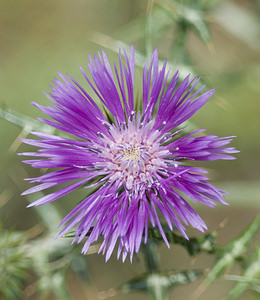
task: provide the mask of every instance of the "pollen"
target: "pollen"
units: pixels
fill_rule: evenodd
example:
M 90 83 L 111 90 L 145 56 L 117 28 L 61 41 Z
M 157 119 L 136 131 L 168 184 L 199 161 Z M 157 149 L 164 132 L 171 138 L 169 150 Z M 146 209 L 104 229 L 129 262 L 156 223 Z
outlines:
M 140 153 L 141 155 L 140 148 L 138 146 L 135 146 L 131 147 L 127 148 L 129 149 L 124 149 L 122 152 L 122 153 L 124 156 L 124 158 L 132 160 L 136 163 L 137 160 L 140 159 Z

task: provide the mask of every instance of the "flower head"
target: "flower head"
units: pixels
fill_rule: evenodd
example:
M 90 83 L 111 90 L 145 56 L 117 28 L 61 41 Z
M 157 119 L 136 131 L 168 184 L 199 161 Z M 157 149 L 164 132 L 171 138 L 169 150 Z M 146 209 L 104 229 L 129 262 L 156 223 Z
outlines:
M 207 228 L 205 223 L 187 202 L 186 197 L 195 202 L 199 201 L 209 206 L 214 206 L 216 201 L 225 204 L 223 198 L 224 192 L 211 185 L 205 175 L 206 171 L 191 165 L 187 161 L 206 161 L 220 159 L 234 159 L 227 154 L 238 152 L 232 147 L 225 147 L 233 137 L 220 137 L 209 135 L 194 136 L 202 130 L 186 135 L 181 132 L 180 125 L 200 109 L 214 92 L 214 89 L 199 95 L 203 87 L 194 91 L 199 79 L 187 77 L 178 85 L 178 71 L 168 80 L 170 71 L 166 72 L 166 61 L 159 71 L 158 54 L 154 51 L 149 68 L 145 63 L 143 70 L 143 88 L 142 101 L 134 102 L 134 50 L 132 46 L 129 59 L 126 54 L 119 53 L 119 67 L 114 66 L 114 74 L 105 53 L 90 58 L 89 67 L 93 81 L 81 70 L 87 82 L 87 89 L 83 89 L 72 77 L 59 74 L 62 80 L 56 79 L 48 97 L 53 106 L 44 107 L 36 103 L 33 104 L 54 120 L 40 119 L 45 123 L 77 138 L 64 137 L 33 132 L 39 139 L 26 139 L 22 142 L 41 148 L 35 153 L 21 153 L 36 159 L 24 161 L 36 168 L 56 169 L 37 178 L 29 178 L 30 182 L 40 184 L 22 193 L 28 194 L 67 183 L 65 187 L 50 193 L 29 205 L 36 206 L 49 203 L 81 187 L 88 189 L 87 196 L 65 217 L 59 226 L 64 226 L 59 235 L 61 236 L 75 228 L 75 241 L 80 242 L 88 235 L 81 252 L 86 253 L 90 245 L 102 235 L 103 239 L 100 250 L 109 259 L 118 240 L 118 258 L 122 252 L 123 261 L 129 253 L 132 261 L 133 253 L 138 251 L 143 239 L 146 244 L 149 226 L 158 228 L 165 242 L 169 247 L 158 213 L 160 212 L 171 230 L 176 227 L 186 239 L 185 226 L 189 224 L 201 231 Z M 92 90 L 95 95 L 95 99 L 88 93 Z

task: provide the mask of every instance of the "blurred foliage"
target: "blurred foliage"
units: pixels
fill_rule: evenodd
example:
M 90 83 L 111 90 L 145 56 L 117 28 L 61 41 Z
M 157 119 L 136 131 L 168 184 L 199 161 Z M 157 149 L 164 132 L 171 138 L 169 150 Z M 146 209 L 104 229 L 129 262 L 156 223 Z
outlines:
M 74 271 L 83 281 L 89 281 L 89 273 L 85 258 L 81 255 L 78 247 L 70 248 L 68 240 L 62 239 L 56 240 L 53 233 L 56 227 L 54 224 L 61 219 L 57 210 L 53 205 L 47 208 L 43 207 L 39 210 L 39 215 L 47 230 L 44 235 L 40 229 L 36 237 L 31 237 L 32 232 L 26 234 L 27 238 L 25 239 L 25 233 L 11 230 L 4 230 L 2 225 L 0 229 L 0 294 L 3 300 L 8 300 L 21 299 L 23 294 L 25 298 L 24 286 L 28 281 L 35 277 L 33 281 L 30 285 L 30 290 L 42 297 L 46 297 L 51 293 L 56 295 L 57 299 L 69 300 L 71 298 L 68 293 L 66 279 L 66 272 L 68 268 Z M 93 253 L 96 253 L 96 248 L 93 247 Z M 36 234 L 39 229 L 36 228 Z
M 216 263 L 210 269 L 203 282 L 196 291 L 194 295 L 195 299 L 198 299 L 208 286 L 216 280 L 225 270 L 236 262 L 242 266 L 244 272 L 241 277 L 230 275 L 222 277 L 225 279 L 240 281 L 230 292 L 227 296 L 227 300 L 236 299 L 244 292 L 248 289 L 256 290 L 259 285 L 259 279 L 257 279 L 260 272 L 259 255 L 259 245 L 253 254 L 250 254 L 250 246 L 253 242 L 254 237 L 260 228 L 260 216 L 257 216 L 252 222 L 244 231 L 241 235 L 226 246 L 219 246 L 214 243 L 216 237 L 215 233 L 206 235 L 198 238 L 192 238 L 188 241 L 173 232 L 165 230 L 165 234 L 170 243 L 181 245 L 188 252 L 190 256 L 197 255 L 205 251 L 210 254 L 216 257 Z M 160 232 L 155 228 L 150 228 L 149 233 L 149 239 L 147 244 L 142 246 L 144 257 L 146 263 L 147 273 L 132 279 L 121 286 L 118 290 L 124 293 L 128 293 L 134 291 L 145 291 L 149 293 L 154 300 L 163 299 L 167 299 L 168 292 L 173 286 L 187 284 L 205 275 L 205 270 L 192 270 L 182 271 L 172 270 L 165 272 L 161 272 L 159 266 L 159 259 L 158 242 L 162 240 Z M 105 291 L 102 295 L 106 295 Z
M 3 229 L 3 224 L 0 224 L 0 299 L 4 300 L 8 300 L 21 299 L 21 295 L 23 290 L 23 285 L 28 277 L 29 263 L 24 247 L 25 240 L 23 232 L 18 232 L 11 230 L 7 230 Z

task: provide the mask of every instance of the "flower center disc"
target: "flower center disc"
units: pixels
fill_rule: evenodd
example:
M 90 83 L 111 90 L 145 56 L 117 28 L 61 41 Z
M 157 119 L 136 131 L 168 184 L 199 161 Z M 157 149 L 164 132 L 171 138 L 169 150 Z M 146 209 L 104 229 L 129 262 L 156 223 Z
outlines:
M 123 152 L 124 157 L 128 159 L 133 160 L 135 163 L 137 159 L 138 159 L 140 154 L 140 150 L 138 146 L 133 146 L 135 147 L 131 147 L 128 149 L 124 149 Z
M 152 132 L 151 132 L 149 123 L 142 125 L 137 119 L 136 123 L 133 117 L 128 123 L 128 126 L 113 126 L 107 125 L 110 136 L 100 135 L 103 146 L 98 146 L 101 158 L 103 156 L 104 161 L 95 163 L 95 167 L 105 170 L 107 179 L 110 183 L 117 182 L 119 186 L 123 186 L 128 193 L 143 193 L 147 188 L 159 184 L 162 172 L 168 173 L 166 170 L 167 164 L 164 158 L 169 154 L 169 151 L 163 147 L 161 143 L 163 136 L 158 129 Z

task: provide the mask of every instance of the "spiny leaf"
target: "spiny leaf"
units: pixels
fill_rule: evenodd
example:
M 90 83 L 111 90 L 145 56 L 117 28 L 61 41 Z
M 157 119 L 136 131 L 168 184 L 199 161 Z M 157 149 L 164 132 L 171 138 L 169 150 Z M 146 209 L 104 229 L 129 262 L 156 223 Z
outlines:
M 224 248 L 221 256 L 212 268 L 206 277 L 203 283 L 203 284 L 206 288 L 209 285 L 218 277 L 223 273 L 225 269 L 233 264 L 235 260 L 239 258 L 246 250 L 248 245 L 259 228 L 260 224 L 260 216 L 257 216 L 241 235 L 227 246 Z
M 137 278 L 135 278 L 124 284 L 120 288 L 121 291 L 126 293 L 127 292 L 135 291 L 139 290 L 152 292 L 155 287 L 168 291 L 172 287 L 178 285 L 182 285 L 187 284 L 197 279 L 203 275 L 203 272 L 199 270 L 194 270 L 182 271 L 170 270 L 172 271 L 151 273 L 145 274 Z
M 257 280 L 258 275 L 259 277 L 260 271 L 260 246 L 259 244 L 257 248 L 256 246 L 255 252 L 251 258 L 251 261 L 244 271 L 244 272 L 241 277 L 240 275 L 238 281 L 234 288 L 231 290 L 227 296 L 227 300 L 232 300 L 236 299 L 248 289 L 253 286 L 257 284 L 257 282 L 259 286 L 259 280 Z

